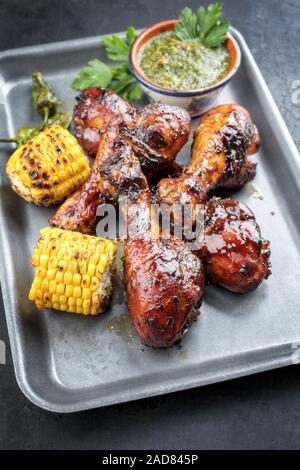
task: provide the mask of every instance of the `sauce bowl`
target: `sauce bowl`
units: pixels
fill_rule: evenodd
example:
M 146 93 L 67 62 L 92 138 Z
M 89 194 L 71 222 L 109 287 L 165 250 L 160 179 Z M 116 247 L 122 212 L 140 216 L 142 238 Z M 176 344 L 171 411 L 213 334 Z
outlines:
M 199 116 L 211 107 L 220 92 L 233 77 L 239 68 L 241 61 L 241 51 L 236 41 L 230 33 L 227 34 L 226 46 L 231 58 L 231 66 L 226 76 L 216 83 L 210 86 L 196 90 L 178 90 L 165 87 L 159 85 L 147 77 L 139 65 L 139 55 L 142 48 L 147 42 L 160 33 L 166 31 L 172 31 L 175 24 L 180 20 L 167 20 L 153 25 L 146 29 L 136 38 L 131 47 L 129 55 L 129 65 L 132 75 L 137 79 L 149 101 L 159 101 L 167 104 L 179 106 L 187 110 L 192 117 Z

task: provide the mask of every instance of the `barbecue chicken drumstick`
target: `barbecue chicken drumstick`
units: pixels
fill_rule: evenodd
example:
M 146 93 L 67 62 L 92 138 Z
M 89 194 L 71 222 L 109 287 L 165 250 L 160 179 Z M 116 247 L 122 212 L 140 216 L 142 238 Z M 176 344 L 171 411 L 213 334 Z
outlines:
M 129 238 L 125 241 L 124 258 L 124 283 L 127 295 L 129 313 L 136 330 L 142 342 L 147 345 L 157 348 L 166 348 L 181 340 L 188 328 L 198 315 L 204 291 L 204 273 L 203 266 L 199 258 L 188 249 L 183 241 L 172 237 L 164 239 L 160 237 L 156 221 L 151 218 L 151 196 L 149 187 L 140 167 L 139 162 L 132 147 L 124 140 L 122 144 L 124 154 L 131 158 L 117 156 L 120 163 L 121 178 L 114 177 L 114 182 L 118 179 L 118 192 L 121 197 L 127 196 L 127 221 L 129 228 Z M 126 176 L 131 171 L 131 177 Z M 108 173 L 106 168 L 103 175 Z
M 203 265 L 199 258 L 189 250 L 183 241 L 173 237 L 161 238 L 157 226 L 157 221 L 151 219 L 150 203 L 151 199 L 150 190 L 145 187 L 147 183 L 140 170 L 140 190 L 136 194 L 136 186 L 132 190 L 124 192 L 124 187 L 120 190 L 121 195 L 127 195 L 127 202 L 128 206 L 127 219 L 131 236 L 126 241 L 124 251 L 124 283 L 127 295 L 128 310 L 136 330 L 142 342 L 147 345 L 157 348 L 167 348 L 180 341 L 192 323 L 198 316 L 203 297 L 205 281 Z
M 130 146 L 141 163 L 142 169 L 148 176 L 157 172 L 174 161 L 177 153 L 187 140 L 190 128 L 190 118 L 186 112 L 180 108 L 154 103 L 140 110 L 133 109 L 124 115 L 116 115 L 108 121 L 111 131 L 99 133 L 98 152 L 89 176 L 82 188 L 67 199 L 50 220 L 50 224 L 60 228 L 78 231 L 91 234 L 96 223 L 96 210 L 102 199 L 102 194 L 109 194 L 102 186 L 107 182 L 101 178 L 101 166 L 104 160 L 113 154 L 116 160 L 118 153 L 114 147 L 115 139 L 110 140 L 111 133 L 118 135 Z M 106 122 L 106 118 L 99 119 L 98 123 Z M 108 111 L 104 116 L 110 115 Z M 113 92 L 105 92 L 109 95 Z M 81 108 L 82 114 L 84 114 L 83 108 Z
M 204 239 L 199 255 L 204 265 L 205 271 L 212 281 L 235 293 L 245 293 L 254 289 L 271 274 L 269 259 L 270 255 L 269 242 L 261 238 L 260 229 L 253 214 L 248 207 L 236 200 L 229 199 L 212 198 L 205 205 L 204 230 Z
M 252 180 L 256 173 L 256 165 L 247 159 L 247 155 L 253 154 L 258 150 L 260 142 L 259 135 L 256 127 L 253 123 L 249 114 L 243 107 L 233 104 L 227 104 L 216 107 L 204 114 L 194 133 L 191 162 L 181 177 L 174 179 L 162 179 L 158 185 L 158 193 L 160 201 L 169 205 L 178 204 L 192 204 L 193 208 L 207 200 L 210 192 L 217 188 L 225 188 L 232 189 L 237 188 Z

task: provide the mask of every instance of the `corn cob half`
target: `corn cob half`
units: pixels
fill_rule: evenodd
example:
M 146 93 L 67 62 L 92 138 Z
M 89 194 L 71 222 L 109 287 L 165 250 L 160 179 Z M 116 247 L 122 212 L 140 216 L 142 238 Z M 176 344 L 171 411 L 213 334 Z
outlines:
M 34 250 L 32 258 L 32 266 L 36 269 L 35 276 L 29 294 L 29 299 L 35 302 L 37 308 L 47 308 L 87 315 L 96 315 L 104 311 L 109 302 L 112 291 L 112 277 L 116 253 L 116 244 L 111 241 L 75 232 L 47 227 L 40 230 L 40 238 Z
M 89 164 L 86 156 L 74 137 L 65 129 L 57 124 L 45 129 L 32 139 L 20 147 L 12 154 L 7 163 L 6 168 L 7 175 L 11 181 L 13 189 L 17 193 L 27 201 L 40 205 L 48 206 L 58 204 L 78 189 L 84 183 L 89 173 Z

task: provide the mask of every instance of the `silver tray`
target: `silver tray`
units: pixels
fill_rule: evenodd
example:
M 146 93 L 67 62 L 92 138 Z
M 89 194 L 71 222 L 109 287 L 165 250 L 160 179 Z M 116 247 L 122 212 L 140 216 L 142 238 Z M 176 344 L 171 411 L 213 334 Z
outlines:
M 219 103 L 234 102 L 242 104 L 251 112 L 262 136 L 262 147 L 256 158 L 259 162 L 256 180 L 232 196 L 247 203 L 253 210 L 262 229 L 263 236 L 271 240 L 273 276 L 254 292 L 243 296 L 237 296 L 215 286 L 207 287 L 201 316 L 183 340 L 181 347 L 168 350 L 153 350 L 142 346 L 128 320 L 120 273 L 111 309 L 100 318 L 88 318 L 60 312 L 38 311 L 28 299 L 28 293 L 33 276 L 30 264 L 31 253 L 41 227 L 46 226 L 48 217 L 54 211 L 27 204 L 13 192 L 5 176 L 5 161 L 12 149 L 1 146 L 1 196 L 0 211 L 1 255 L 0 274 L 11 347 L 18 384 L 26 396 L 39 407 L 58 412 L 72 412 L 176 391 L 246 375 L 299 362 L 300 328 L 300 160 L 295 146 L 245 41 L 237 31 L 232 30 L 243 52 L 241 70 L 219 98 Z M 69 86 L 77 70 L 94 57 L 105 57 L 99 38 L 95 37 L 9 51 L 0 53 L 0 135 L 13 135 L 18 127 L 35 121 L 36 117 L 30 107 L 31 71 L 41 70 L 62 99 L 67 109 L 72 110 L 75 94 Z M 187 161 L 190 153 L 189 143 L 179 156 L 179 161 Z

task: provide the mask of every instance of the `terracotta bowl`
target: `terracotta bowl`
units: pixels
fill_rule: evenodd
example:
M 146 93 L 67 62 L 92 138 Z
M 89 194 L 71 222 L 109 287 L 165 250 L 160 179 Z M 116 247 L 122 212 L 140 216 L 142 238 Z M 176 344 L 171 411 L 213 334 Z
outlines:
M 230 33 L 227 34 L 226 46 L 229 52 L 231 59 L 231 66 L 227 74 L 223 79 L 211 86 L 196 90 L 177 91 L 176 89 L 167 88 L 157 84 L 146 76 L 139 66 L 139 53 L 142 47 L 151 39 L 155 36 L 164 31 L 170 31 L 174 29 L 174 25 L 180 20 L 169 20 L 157 23 L 145 30 L 136 38 L 131 47 L 129 58 L 129 65 L 132 73 L 138 81 L 150 101 L 160 101 L 168 104 L 180 106 L 188 111 L 192 117 L 198 116 L 211 107 L 220 92 L 233 77 L 239 68 L 241 60 L 241 52 L 237 43 Z

